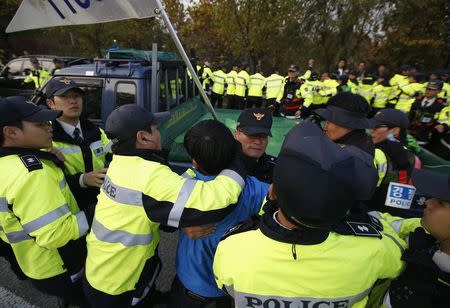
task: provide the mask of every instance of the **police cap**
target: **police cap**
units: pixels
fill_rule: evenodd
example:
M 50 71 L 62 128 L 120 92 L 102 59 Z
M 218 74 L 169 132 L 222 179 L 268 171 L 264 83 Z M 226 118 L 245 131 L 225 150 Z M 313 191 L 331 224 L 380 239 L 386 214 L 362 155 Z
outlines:
M 368 104 L 362 96 L 353 94 L 348 92 L 342 92 L 334 96 L 329 99 L 327 108 L 318 109 L 314 112 L 326 120 L 336 124 L 354 129 L 362 129 L 369 128 L 370 126 L 366 113 L 350 111 L 333 105 L 335 103 L 341 105 L 358 105 L 365 106 Z
M 293 64 L 289 66 L 288 71 L 298 72 L 299 70 L 299 69 L 298 65 L 295 65 Z
M 237 121 L 237 129 L 241 131 L 247 135 L 253 135 L 264 134 L 272 137 L 271 130 L 273 120 L 271 112 L 265 109 L 259 108 L 252 108 L 243 111 L 240 115 Z
M 307 120 L 291 130 L 285 139 L 274 170 L 273 183 L 278 199 L 278 205 L 289 220 L 293 223 L 300 226 L 319 227 L 329 226 L 338 222 L 347 215 L 348 211 L 360 200 L 370 200 L 375 190 L 378 178 L 377 171 L 373 164 L 373 157 L 352 146 L 342 148 L 327 138 L 316 124 Z
M 446 174 L 442 174 L 427 170 L 421 169 L 414 169 L 412 176 L 412 180 L 414 185 L 418 191 L 428 196 L 440 199 L 446 201 L 450 201 L 450 175 Z
M 50 110 L 41 108 L 27 101 L 26 97 L 18 96 L 10 96 L 0 100 L 0 125 L 3 126 L 16 122 L 20 121 L 41 122 L 52 121 L 56 119 L 62 115 L 62 111 L 56 110 Z
M 436 80 L 434 81 L 430 81 L 426 87 L 426 89 L 435 90 L 440 91 L 443 87 L 443 82 L 440 80 Z
M 403 129 L 407 129 L 410 124 L 408 117 L 405 113 L 397 109 L 383 109 L 378 111 L 372 119 L 369 119 L 371 129 L 381 125 L 387 125 L 390 127 L 398 127 Z
M 151 113 L 140 106 L 135 104 L 127 104 L 121 106 L 113 111 L 107 119 L 105 129 L 106 132 L 111 139 L 113 143 L 117 143 L 129 140 L 135 136 L 138 131 L 143 130 L 147 130 L 153 124 L 160 124 L 170 119 L 170 112 Z
M 81 93 L 83 93 L 82 89 L 79 86 L 75 81 L 69 78 L 65 77 L 56 77 L 52 79 L 46 84 L 45 90 L 45 94 L 48 98 L 52 96 L 57 96 L 62 95 L 64 94 L 70 90 L 75 90 Z

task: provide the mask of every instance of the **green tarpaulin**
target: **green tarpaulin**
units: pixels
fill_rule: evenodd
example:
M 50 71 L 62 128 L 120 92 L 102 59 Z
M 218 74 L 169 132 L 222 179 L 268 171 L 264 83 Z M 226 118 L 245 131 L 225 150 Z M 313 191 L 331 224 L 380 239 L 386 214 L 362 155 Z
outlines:
M 171 110 L 172 115 L 171 120 L 161 127 L 164 142 L 163 147 L 167 149 L 170 148 L 169 160 L 177 162 L 191 162 L 183 146 L 183 140 L 185 132 L 196 123 L 202 120 L 213 119 L 206 107 L 200 100 L 196 98 L 184 104 L 177 106 Z M 278 156 L 283 141 L 286 135 L 289 131 L 298 121 L 278 117 L 274 117 L 272 131 L 273 137 L 269 138 L 269 143 L 267 153 L 271 155 Z M 409 136 L 411 146 L 413 151 L 417 153 L 425 168 L 443 173 L 450 174 L 450 162 L 442 159 L 432 153 L 414 145 L 416 140 Z M 234 132 L 236 128 L 236 122 L 241 110 L 220 109 L 216 109 L 219 120 Z

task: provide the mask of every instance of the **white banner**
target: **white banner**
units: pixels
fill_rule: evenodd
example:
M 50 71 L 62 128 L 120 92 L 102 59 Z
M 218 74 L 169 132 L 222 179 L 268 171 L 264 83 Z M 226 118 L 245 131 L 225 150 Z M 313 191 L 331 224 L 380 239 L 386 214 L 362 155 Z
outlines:
M 154 0 L 23 0 L 18 10 L 6 30 L 7 33 L 41 28 L 60 26 L 90 24 L 108 22 L 129 19 L 138 19 L 151 17 L 156 15 L 154 10 L 157 6 Z

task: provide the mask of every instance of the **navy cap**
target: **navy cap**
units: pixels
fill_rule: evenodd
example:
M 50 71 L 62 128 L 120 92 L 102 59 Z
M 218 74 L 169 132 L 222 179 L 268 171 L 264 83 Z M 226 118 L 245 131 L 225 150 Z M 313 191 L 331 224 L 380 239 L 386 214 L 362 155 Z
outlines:
M 56 119 L 62 115 L 62 111 L 56 110 L 50 110 L 41 108 L 27 101 L 26 97 L 18 96 L 10 96 L 0 100 L 0 125 L 6 125 L 15 122 L 20 121 L 41 122 L 52 121 Z
M 45 95 L 48 97 L 62 95 L 68 91 L 71 90 L 76 90 L 82 93 L 83 93 L 82 89 L 79 86 L 75 81 L 69 78 L 65 77 L 56 77 L 52 79 L 46 84 L 45 91 Z
M 271 112 L 265 109 L 259 108 L 252 108 L 243 111 L 240 115 L 237 121 L 237 128 L 245 134 L 250 135 L 265 134 L 269 136 L 272 136 L 271 130 L 273 119 Z
M 367 118 L 366 114 L 361 113 L 353 112 L 334 106 L 327 106 L 327 108 L 318 109 L 314 112 L 324 119 L 331 122 L 335 123 L 339 125 L 355 129 L 361 129 L 370 128 L 370 124 Z
M 407 129 L 410 124 L 408 117 L 405 113 L 397 109 L 383 109 L 378 111 L 372 119 L 369 119 L 371 129 L 379 125 L 387 125 L 391 127 L 398 127 L 403 129 Z
M 39 62 L 37 58 L 31 58 L 30 61 L 32 64 L 39 64 Z
M 370 200 L 375 190 L 378 179 L 377 171 L 373 164 L 373 157 L 353 146 L 341 147 L 330 140 L 325 136 L 320 128 L 308 119 L 291 130 L 286 137 L 274 169 L 273 181 L 278 200 L 278 205 L 289 220 L 295 224 L 313 227 L 329 226 L 338 222 L 347 215 L 349 210 L 360 200 Z
M 428 196 L 440 199 L 446 201 L 450 201 L 450 175 L 446 174 L 437 173 L 432 171 L 421 169 L 414 169 L 412 175 L 412 180 L 413 184 L 417 189 L 420 192 Z
M 297 65 L 292 64 L 292 66 L 291 64 L 288 68 L 288 71 L 299 71 L 299 66 Z
M 443 87 L 443 82 L 440 80 L 436 80 L 434 81 L 430 81 L 426 87 L 426 89 L 435 90 L 441 90 Z
M 121 106 L 113 111 L 107 119 L 106 123 L 105 130 L 112 140 L 113 143 L 116 143 L 128 140 L 134 137 L 137 132 L 141 130 L 146 130 L 153 124 L 160 124 L 170 119 L 170 112 L 151 113 L 142 107 L 135 104 L 127 104 Z

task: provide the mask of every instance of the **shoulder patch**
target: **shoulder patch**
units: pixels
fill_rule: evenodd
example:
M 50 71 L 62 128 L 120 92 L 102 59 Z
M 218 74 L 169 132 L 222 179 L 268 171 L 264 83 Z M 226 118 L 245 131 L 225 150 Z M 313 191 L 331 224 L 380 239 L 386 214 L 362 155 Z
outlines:
M 383 231 L 383 229 L 384 229 L 382 224 L 380 220 L 377 218 L 371 215 L 368 215 L 372 224 L 376 227 L 378 231 Z
M 252 217 L 241 223 L 233 227 L 224 233 L 224 234 L 221 239 L 221 241 L 233 235 L 241 233 L 252 230 L 255 230 L 259 228 L 259 221 L 260 217 L 258 216 L 252 216 Z
M 29 154 L 28 154 L 19 155 L 19 156 L 22 162 L 28 170 L 29 172 L 43 168 L 43 166 L 41 162 L 38 158 L 37 156 Z
M 355 236 L 376 237 L 381 238 L 382 236 L 378 230 L 371 224 L 370 223 L 358 222 L 346 221 L 347 224 L 353 232 Z

